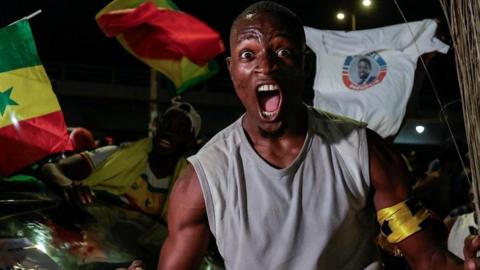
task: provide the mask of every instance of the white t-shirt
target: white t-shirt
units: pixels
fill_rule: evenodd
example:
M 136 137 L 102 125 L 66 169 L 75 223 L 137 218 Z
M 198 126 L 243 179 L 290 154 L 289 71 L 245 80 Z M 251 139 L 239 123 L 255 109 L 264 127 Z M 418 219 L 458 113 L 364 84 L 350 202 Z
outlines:
M 307 45 L 316 53 L 316 71 L 314 85 L 314 107 L 367 123 L 369 128 L 375 131 L 383 137 L 387 137 L 396 134 L 401 124 L 412 89 L 416 65 L 418 57 L 425 53 L 435 51 L 446 53 L 449 47 L 434 36 L 437 26 L 435 20 L 425 20 L 406 24 L 402 24 L 373 29 L 349 32 L 321 30 L 305 26 Z

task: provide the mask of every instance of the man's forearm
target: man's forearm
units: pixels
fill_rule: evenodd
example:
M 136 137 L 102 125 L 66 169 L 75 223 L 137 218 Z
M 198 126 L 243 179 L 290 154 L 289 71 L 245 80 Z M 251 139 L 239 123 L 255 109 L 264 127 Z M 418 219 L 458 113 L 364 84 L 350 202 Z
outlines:
M 203 247 L 200 248 L 201 252 L 194 252 L 198 250 L 193 250 L 185 247 L 190 245 L 187 240 L 182 243 L 177 243 L 171 237 L 167 237 L 162 247 L 158 266 L 157 270 L 187 270 L 198 269 L 201 263 L 203 256 L 204 251 L 208 245 L 208 241 L 202 245 Z
M 412 268 L 416 270 L 426 270 L 430 269 L 443 270 L 452 270 L 463 269 L 463 261 L 458 258 L 446 250 L 440 248 L 436 248 L 433 250 L 424 250 L 423 256 L 406 256 L 407 261 Z
M 48 163 L 44 165 L 43 165 L 41 169 L 42 175 L 45 177 L 41 178 L 46 182 L 46 184 L 54 185 L 58 187 L 63 187 L 68 186 L 72 184 L 72 180 L 65 176 L 63 172 L 56 164 L 52 163 Z

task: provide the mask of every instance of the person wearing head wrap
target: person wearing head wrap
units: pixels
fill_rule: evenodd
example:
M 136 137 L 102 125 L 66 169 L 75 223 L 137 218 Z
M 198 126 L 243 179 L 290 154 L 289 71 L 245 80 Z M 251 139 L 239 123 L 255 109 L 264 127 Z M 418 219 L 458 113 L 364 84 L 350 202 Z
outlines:
M 94 191 L 101 190 L 117 196 L 127 204 L 150 215 L 159 216 L 165 215 L 166 204 L 170 188 L 181 171 L 187 164 L 185 157 L 195 149 L 195 141 L 200 131 L 201 125 L 201 118 L 192 105 L 184 101 L 179 96 L 171 100 L 171 104 L 156 122 L 156 129 L 153 136 L 118 146 L 111 145 L 80 153 L 54 163 L 48 163 L 42 167 L 42 171 L 49 182 L 54 184 L 67 200 L 76 204 L 90 204 L 94 199 Z

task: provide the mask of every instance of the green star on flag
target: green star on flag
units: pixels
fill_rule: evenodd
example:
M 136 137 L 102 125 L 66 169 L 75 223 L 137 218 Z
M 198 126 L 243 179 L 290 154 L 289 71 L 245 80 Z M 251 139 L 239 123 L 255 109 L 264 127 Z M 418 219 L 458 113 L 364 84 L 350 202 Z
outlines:
M 11 92 L 13 91 L 13 87 L 10 87 L 10 88 L 3 92 L 0 92 L 0 114 L 2 117 L 8 105 L 18 105 L 15 101 L 10 98 Z
M 0 171 L 0 177 L 10 175 L 52 154 L 59 153 L 72 149 L 63 115 L 59 104 L 38 54 L 28 20 L 22 20 L 18 22 L 0 29 Z

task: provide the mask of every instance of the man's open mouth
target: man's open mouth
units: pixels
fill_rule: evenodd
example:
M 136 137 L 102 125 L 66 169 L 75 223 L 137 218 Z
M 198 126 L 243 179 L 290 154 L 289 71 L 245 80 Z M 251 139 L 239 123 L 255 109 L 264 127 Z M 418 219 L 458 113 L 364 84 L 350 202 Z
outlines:
M 170 149 L 171 147 L 172 146 L 170 141 L 166 139 L 163 139 L 163 138 L 159 140 L 159 144 L 162 148 L 166 149 Z
M 258 102 L 263 118 L 273 119 L 277 116 L 279 112 L 281 107 L 282 97 L 281 92 L 277 84 L 261 84 L 257 89 L 257 98 Z

